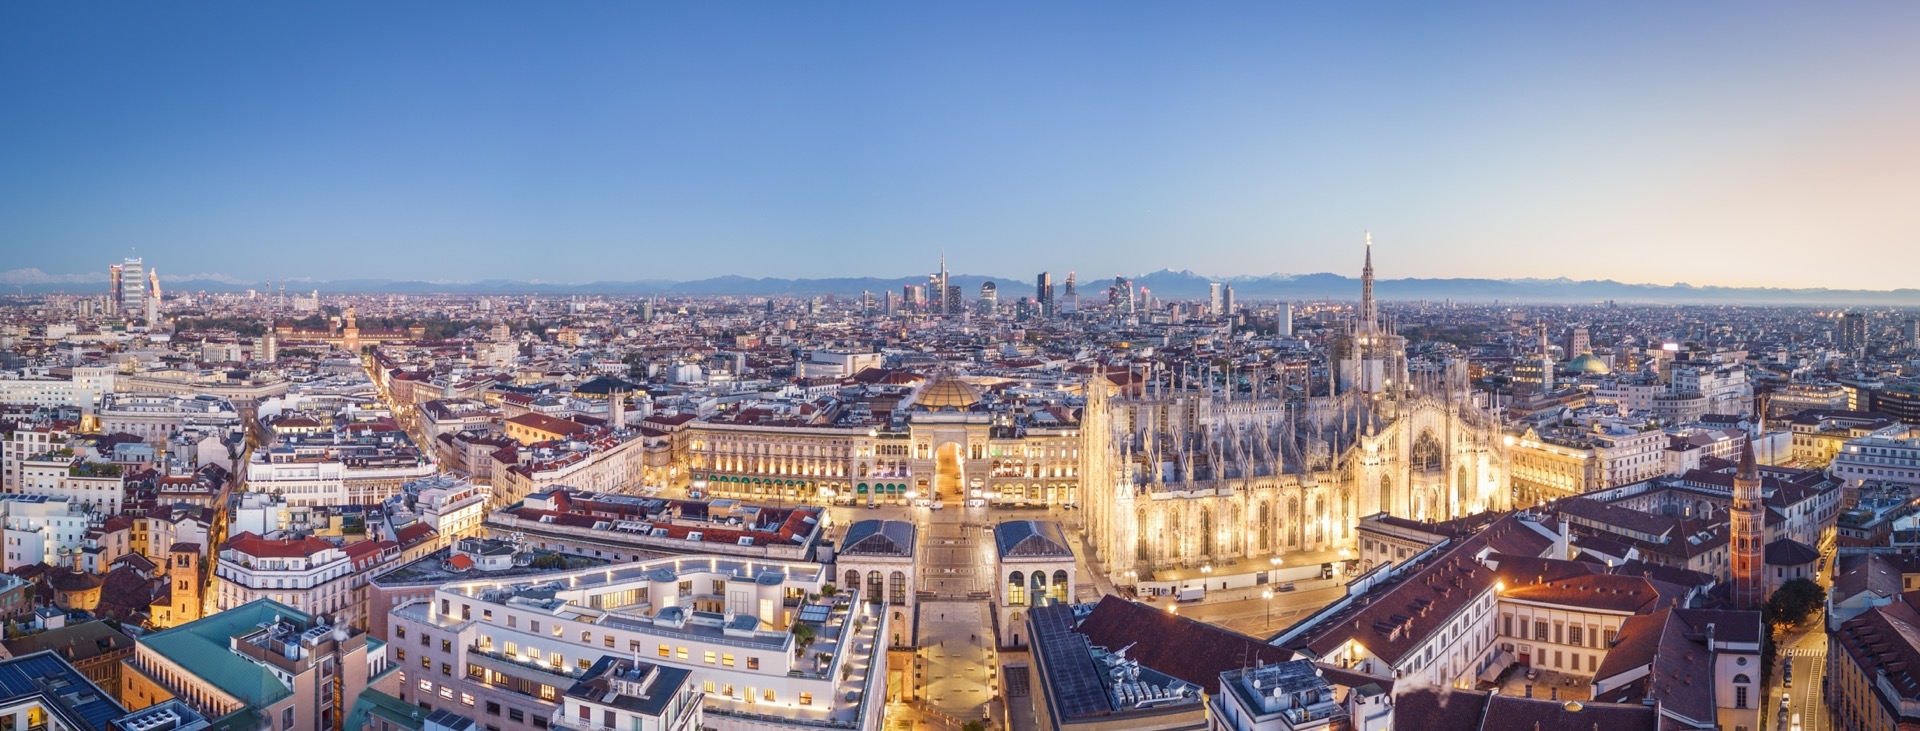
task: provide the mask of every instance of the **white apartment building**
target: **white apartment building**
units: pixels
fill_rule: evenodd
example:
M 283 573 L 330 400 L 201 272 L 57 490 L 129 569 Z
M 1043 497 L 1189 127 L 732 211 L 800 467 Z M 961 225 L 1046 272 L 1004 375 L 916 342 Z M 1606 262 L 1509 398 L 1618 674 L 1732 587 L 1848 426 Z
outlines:
M 158 393 L 112 393 L 105 396 L 97 413 L 101 432 L 133 434 L 156 446 L 181 433 L 223 433 L 236 429 L 242 421 L 231 401 L 211 395 L 186 396 Z
M 22 427 L 12 433 L 0 445 L 0 492 L 14 493 L 19 491 L 22 466 L 27 459 L 41 456 L 65 447 L 70 436 L 66 430 L 43 427 Z
M 49 453 L 24 460 L 20 463 L 20 479 L 16 492 L 27 495 L 38 495 L 65 500 L 78 511 L 82 509 L 107 516 L 120 514 L 125 491 L 124 486 L 123 468 L 117 464 L 88 461 L 76 456 Z
M 1713 367 L 1683 367 L 1674 369 L 1672 373 L 1672 390 L 1676 393 L 1698 394 L 1706 399 L 1707 413 L 1734 414 L 1747 414 L 1752 412 L 1752 387 L 1748 380 L 1745 367 L 1741 365 L 1722 365 Z
M 406 483 L 402 489 L 418 520 L 430 526 L 447 542 L 463 537 L 478 536 L 482 531 L 482 524 L 486 518 L 491 489 L 450 475 L 438 475 Z
M 72 377 L 59 377 L 45 372 L 25 374 L 0 375 L 0 403 L 55 407 L 68 406 L 89 410 L 93 409 L 104 395 L 115 389 L 116 371 L 111 367 L 77 366 L 71 369 Z
M 350 596 L 345 579 L 351 572 L 351 563 L 343 550 L 320 538 L 267 539 L 250 532 L 242 532 L 229 539 L 220 549 L 215 571 L 216 584 L 215 608 L 222 612 L 259 599 L 269 599 L 305 612 L 327 614 L 344 610 Z
M 815 350 L 810 352 L 808 358 L 800 363 L 798 376 L 802 378 L 847 378 L 869 368 L 878 368 L 883 364 L 885 355 L 878 353 L 829 350 Z
M 163 506 L 139 519 L 145 524 L 146 546 L 145 556 L 159 565 L 167 565 L 175 546 L 192 544 L 204 560 L 209 548 L 209 530 L 213 517 L 211 509 L 195 506 Z
M 888 612 L 870 606 L 855 587 L 825 598 L 819 593 L 832 578 L 820 564 L 711 557 L 685 557 L 626 563 L 517 579 L 476 579 L 443 585 L 428 600 L 408 602 L 390 612 L 391 649 L 404 677 L 402 700 L 470 714 L 506 731 L 531 731 L 568 717 L 565 693 L 612 656 L 690 672 L 689 682 L 704 693 L 703 727 L 723 731 L 791 729 L 880 729 Z
M 1907 427 L 1876 435 L 1849 440 L 1834 456 L 1829 466 L 1829 473 L 1855 487 L 1870 482 L 1881 482 L 1920 486 L 1920 427 Z
M 37 495 L 10 495 L 0 495 L 0 514 L 4 514 L 4 565 L 0 565 L 0 570 L 11 571 L 26 566 L 43 563 L 54 566 L 72 565 L 72 559 L 84 544 L 90 525 L 89 516 L 71 506 L 66 499 Z
M 278 446 L 256 451 L 244 470 L 247 490 L 259 492 L 279 492 L 293 506 L 364 505 L 378 503 L 397 495 L 405 482 L 438 474 L 434 463 L 423 457 L 394 458 L 377 455 L 358 457 L 350 450 L 309 450 Z

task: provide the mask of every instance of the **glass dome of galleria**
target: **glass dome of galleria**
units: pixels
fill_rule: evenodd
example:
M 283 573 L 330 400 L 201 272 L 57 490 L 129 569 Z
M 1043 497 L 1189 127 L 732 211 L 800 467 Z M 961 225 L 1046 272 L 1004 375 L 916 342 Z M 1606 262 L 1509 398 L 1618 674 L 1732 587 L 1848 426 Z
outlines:
M 1611 373 L 1611 368 L 1603 360 L 1590 353 L 1586 353 L 1574 358 L 1566 364 L 1566 370 L 1577 373 L 1600 375 Z
M 966 410 L 980 401 L 979 395 L 973 387 L 949 373 L 944 372 L 922 389 L 914 405 L 929 410 Z

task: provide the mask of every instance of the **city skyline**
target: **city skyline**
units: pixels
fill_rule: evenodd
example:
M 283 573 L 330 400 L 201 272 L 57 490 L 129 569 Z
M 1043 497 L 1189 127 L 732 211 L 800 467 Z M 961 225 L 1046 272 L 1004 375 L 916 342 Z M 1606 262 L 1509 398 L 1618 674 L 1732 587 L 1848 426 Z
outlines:
M 11 281 L 97 278 L 95 263 L 138 250 L 181 274 L 258 281 L 281 278 L 564 281 L 885 275 L 921 270 L 926 251 L 969 252 L 961 271 L 1075 270 L 1102 275 L 1188 269 L 1214 276 L 1348 271 L 1357 231 L 1371 227 L 1395 252 L 1400 277 L 1569 278 L 1702 285 L 1895 289 L 1920 255 L 1920 219 L 1905 203 L 1920 186 L 1920 149 L 1906 133 L 1920 118 L 1920 81 L 1895 70 L 1920 66 L 1920 51 L 1902 40 L 1920 10 L 1901 6 L 1849 9 L 1699 5 L 1516 9 L 1487 6 L 1406 12 L 1227 5 L 1187 13 L 1141 6 L 980 7 L 967 12 L 877 7 L 515 10 L 412 5 L 373 23 L 298 8 L 88 8 L 11 6 L 0 14 L 0 86 L 29 113 L 0 119 L 0 242 Z

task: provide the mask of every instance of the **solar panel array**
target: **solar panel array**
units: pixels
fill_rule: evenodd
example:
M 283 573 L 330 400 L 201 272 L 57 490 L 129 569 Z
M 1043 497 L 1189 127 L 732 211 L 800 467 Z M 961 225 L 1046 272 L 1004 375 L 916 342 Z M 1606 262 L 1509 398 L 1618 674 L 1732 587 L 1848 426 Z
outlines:
M 1063 605 L 1035 607 L 1030 615 L 1033 626 L 1032 646 L 1040 656 L 1045 669 L 1043 680 L 1063 719 L 1105 714 L 1113 710 L 1100 669 L 1095 666 L 1090 646 L 1085 636 L 1074 631 L 1074 615 L 1071 607 Z
M 125 715 L 126 710 L 52 652 L 29 655 L 0 665 L 0 689 L 8 700 L 45 692 L 51 700 L 94 731 L 104 731 L 111 720 Z

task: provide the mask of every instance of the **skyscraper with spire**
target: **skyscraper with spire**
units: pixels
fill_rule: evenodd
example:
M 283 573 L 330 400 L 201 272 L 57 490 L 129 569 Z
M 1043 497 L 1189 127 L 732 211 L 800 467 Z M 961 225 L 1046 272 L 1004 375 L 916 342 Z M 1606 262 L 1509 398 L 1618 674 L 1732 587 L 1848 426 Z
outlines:
M 1758 471 L 1752 441 L 1750 437 L 1744 443 L 1738 470 L 1733 483 L 1730 516 L 1730 537 L 1732 600 L 1736 609 L 1758 610 L 1766 601 L 1764 569 L 1764 509 L 1762 505 L 1762 479 Z

